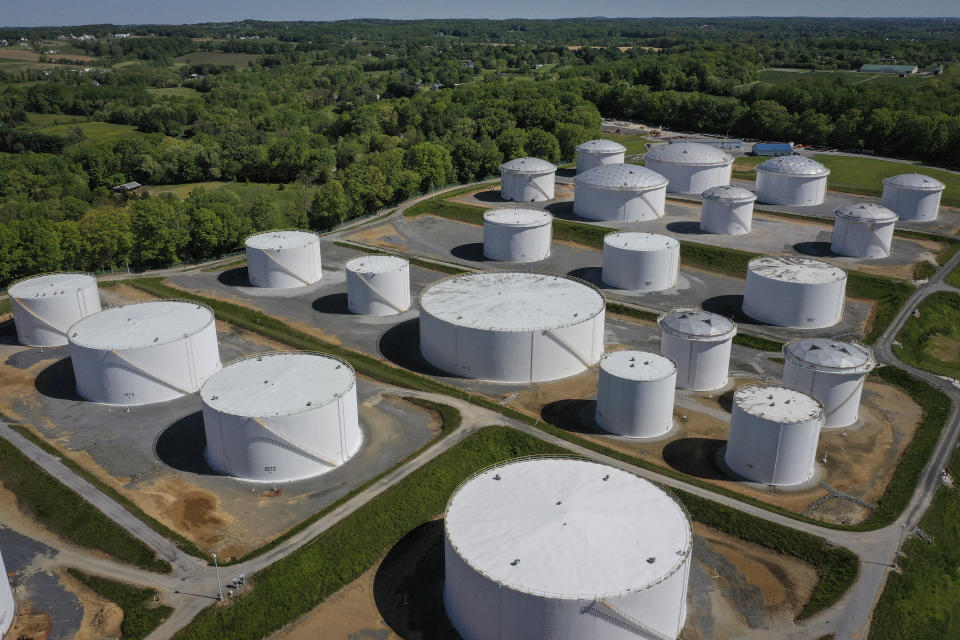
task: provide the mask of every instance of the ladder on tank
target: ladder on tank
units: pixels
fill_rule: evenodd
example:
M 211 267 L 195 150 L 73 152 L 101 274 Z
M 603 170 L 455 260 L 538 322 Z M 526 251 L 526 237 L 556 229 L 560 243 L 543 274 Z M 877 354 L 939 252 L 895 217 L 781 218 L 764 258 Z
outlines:
M 308 281 L 283 264 L 272 255 L 269 250 L 263 250 L 262 253 L 278 267 L 285 272 L 306 285 L 310 285 L 314 283 Z
M 619 628 L 646 640 L 671 640 L 671 638 L 653 629 L 619 609 L 615 607 L 605 600 L 594 600 L 582 609 L 581 613 L 592 615 Z
M 251 420 L 282 443 L 285 443 L 293 448 L 298 450 L 309 457 L 314 459 L 333 468 L 337 467 L 338 463 L 325 456 L 318 453 L 303 445 L 292 440 L 288 436 L 281 434 L 269 426 L 262 419 L 252 416 Z M 344 448 L 342 438 L 341 439 L 341 450 Z
M 406 309 L 403 309 L 392 301 L 382 292 L 368 279 L 364 277 L 364 275 L 359 272 L 354 272 L 357 277 L 368 286 L 370 290 L 376 294 L 382 301 L 399 313 L 403 313 Z

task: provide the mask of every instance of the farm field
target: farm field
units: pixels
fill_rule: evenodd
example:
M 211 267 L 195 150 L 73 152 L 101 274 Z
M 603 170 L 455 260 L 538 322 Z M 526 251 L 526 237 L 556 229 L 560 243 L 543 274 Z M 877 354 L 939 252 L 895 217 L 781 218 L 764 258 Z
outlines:
M 253 54 L 231 53 L 209 52 L 197 52 L 175 58 L 175 62 L 184 65 L 199 65 L 206 64 L 225 65 L 223 66 L 231 65 L 237 68 L 242 68 L 248 66 L 248 62 L 255 61 L 259 56 Z
M 906 76 L 902 78 L 894 74 L 872 74 L 851 70 L 822 70 L 814 71 L 804 70 L 764 69 L 759 74 L 759 81 L 763 83 L 778 85 L 788 84 L 799 80 L 805 81 L 814 80 L 840 81 L 850 85 L 869 82 L 874 83 L 895 83 L 913 85 L 937 80 L 934 76 L 918 75 Z

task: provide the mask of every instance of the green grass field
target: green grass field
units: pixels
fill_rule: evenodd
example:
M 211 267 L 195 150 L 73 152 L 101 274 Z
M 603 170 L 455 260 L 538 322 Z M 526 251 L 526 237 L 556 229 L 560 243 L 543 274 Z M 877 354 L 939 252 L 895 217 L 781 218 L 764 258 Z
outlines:
M 906 76 L 902 78 L 895 74 L 872 74 L 849 70 L 819 70 L 815 71 L 803 70 L 791 71 L 775 69 L 764 69 L 759 74 L 760 82 L 776 85 L 783 85 L 799 81 L 820 80 L 834 81 L 838 80 L 846 84 L 871 83 L 887 83 L 912 86 L 919 83 L 930 82 L 937 82 L 940 80 L 933 76 L 922 76 L 916 75 Z
M 249 62 L 257 60 L 258 56 L 253 54 L 233 53 L 207 52 L 196 52 L 175 58 L 175 62 L 184 65 L 198 65 L 202 64 L 231 65 L 237 68 L 243 68 L 248 66 Z
M 942 195 L 941 205 L 960 208 L 960 174 L 934 169 L 925 168 L 899 162 L 863 157 L 818 154 L 813 157 L 830 169 L 831 173 L 828 179 L 828 188 L 837 191 L 876 196 L 880 196 L 883 188 L 882 179 L 904 173 L 921 173 L 941 181 L 947 186 Z
M 602 139 L 612 140 L 626 146 L 626 155 L 632 155 L 646 153 L 647 149 L 646 144 L 649 140 L 645 137 L 640 135 L 625 135 L 607 132 L 604 132 L 601 136 Z
M 956 267 L 946 278 L 946 282 L 953 287 L 960 288 L 960 267 Z
M 98 142 L 114 140 L 122 138 L 145 135 L 137 130 L 134 125 L 122 125 L 96 121 L 87 121 L 34 128 L 33 132 L 66 137 L 73 128 L 78 127 L 85 134 L 85 142 Z
M 199 92 L 192 88 L 188 87 L 171 87 L 167 88 L 151 88 L 147 89 L 148 93 L 160 96 L 193 97 L 202 95 Z
M 197 188 L 203 188 L 209 191 L 218 189 L 224 186 L 226 182 L 213 181 L 207 182 L 186 183 L 167 185 L 154 185 L 144 186 L 143 190 L 155 196 L 165 194 L 171 194 L 181 200 L 185 199 L 189 196 L 190 192 Z
M 910 364 L 941 375 L 960 378 L 960 295 L 949 292 L 937 292 L 926 298 L 919 306 L 919 317 L 910 317 L 897 339 L 902 346 L 894 347 L 899 357 Z
M 81 123 L 86 122 L 87 118 L 83 116 L 63 114 L 27 113 L 27 118 L 28 126 L 36 127 L 40 128 Z

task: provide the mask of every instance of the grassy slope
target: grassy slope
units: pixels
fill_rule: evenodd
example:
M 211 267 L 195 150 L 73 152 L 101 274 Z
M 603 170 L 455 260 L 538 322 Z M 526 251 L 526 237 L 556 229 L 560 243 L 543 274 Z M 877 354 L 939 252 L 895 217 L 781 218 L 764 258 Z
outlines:
M 936 357 L 932 352 L 931 340 L 939 335 L 960 343 L 960 295 L 949 292 L 937 292 L 926 298 L 919 306 L 920 316 L 910 318 L 897 338 L 902 346 L 895 347 L 898 356 L 910 364 L 938 374 L 953 377 L 960 377 L 960 360 L 947 356 Z
M 813 157 L 832 171 L 828 179 L 828 188 L 837 191 L 870 195 L 879 197 L 882 192 L 884 178 L 904 173 L 921 173 L 937 179 L 947 185 L 940 202 L 945 206 L 960 207 L 960 174 L 934 169 L 923 168 L 900 162 L 861 157 L 818 154 Z
M 947 277 L 946 282 L 953 287 L 960 288 L 960 267 L 956 267 Z
M 167 606 L 153 606 L 153 600 L 157 594 L 155 590 L 141 588 L 86 574 L 78 570 L 70 568 L 68 573 L 99 595 L 117 604 L 123 611 L 123 619 L 121 625 L 121 632 L 123 640 L 139 640 L 146 637 L 172 613 L 173 609 Z

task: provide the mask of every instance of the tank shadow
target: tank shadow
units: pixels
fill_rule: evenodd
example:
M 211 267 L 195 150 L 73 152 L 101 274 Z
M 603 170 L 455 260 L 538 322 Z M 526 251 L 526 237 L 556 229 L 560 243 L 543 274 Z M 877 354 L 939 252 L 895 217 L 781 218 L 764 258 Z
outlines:
M 209 466 L 205 458 L 206 440 L 202 416 L 202 412 L 198 411 L 186 416 L 175 422 L 162 431 L 157 437 L 154 446 L 155 454 L 162 462 L 175 469 L 186 472 L 202 475 L 216 475 L 215 471 Z
M 574 213 L 574 202 L 569 200 L 552 203 L 544 208 L 556 218 L 573 221 L 586 222 L 596 222 L 598 221 L 586 218 Z
M 578 433 L 604 433 L 596 427 L 594 419 L 597 404 L 595 400 L 573 399 L 566 399 L 549 403 L 542 407 L 540 417 L 545 422 L 568 431 Z
M 58 346 L 60 347 L 31 348 L 26 350 L 22 350 L 12 354 L 4 361 L 4 364 L 19 369 L 28 369 L 41 362 L 59 360 L 69 356 L 70 351 L 68 346 Z
M 726 443 L 726 440 L 711 438 L 694 438 L 682 438 L 669 442 L 664 448 L 662 454 L 664 461 L 672 468 L 685 474 L 704 479 L 721 480 L 729 478 L 717 463 L 717 454 Z
M 506 203 L 510 201 L 503 200 L 500 189 L 493 189 L 481 191 L 473 195 L 475 199 L 482 202 L 497 203 Z
M 434 376 L 449 376 L 446 373 L 436 368 L 423 357 L 420 350 L 419 318 L 412 319 L 396 324 L 383 333 L 380 338 L 378 344 L 379 351 L 382 356 L 395 364 L 418 373 Z
M 700 223 L 696 221 L 685 220 L 668 223 L 666 226 L 667 230 L 673 233 L 688 235 L 706 235 L 706 232 L 702 231 L 700 227 Z
M 556 177 L 572 178 L 576 176 L 576 167 L 562 168 L 558 167 L 556 171 Z
M 484 254 L 482 241 L 481 242 L 468 243 L 457 246 L 451 249 L 450 253 L 455 257 L 462 260 L 467 260 L 475 262 L 486 262 L 490 261 Z
M 316 311 L 321 313 L 345 315 L 353 315 L 349 309 L 348 304 L 348 294 L 340 292 L 320 297 L 313 301 L 312 308 Z
M 831 250 L 831 243 L 822 241 L 807 241 L 794 244 L 792 247 L 795 251 L 802 254 L 820 257 L 837 257 L 838 255 Z
M 50 398 L 63 400 L 84 401 L 76 392 L 76 383 L 71 358 L 67 357 L 55 362 L 40 372 L 35 381 L 35 387 L 39 393 Z
M 220 283 L 228 286 L 247 287 L 252 286 L 249 280 L 247 267 L 243 266 L 226 270 L 217 275 L 217 279 Z
M 0 323 L 0 344 L 17 344 L 17 339 L 15 325 L 12 318 Z
M 702 310 L 723 315 L 737 322 L 742 322 L 754 324 L 762 324 L 743 313 L 742 308 L 744 296 L 737 294 L 728 294 L 726 295 L 714 296 L 703 301 L 701 305 Z
M 611 288 L 602 281 L 602 267 L 583 267 L 569 271 L 567 275 L 573 277 L 581 279 L 601 288 Z
M 735 392 L 735 388 L 731 388 L 726 391 L 717 398 L 717 402 L 723 410 L 729 413 L 732 413 L 733 403 L 733 397 Z
M 443 521 L 437 520 L 422 525 L 407 534 L 387 553 L 376 573 L 373 586 L 374 599 L 379 612 L 386 624 L 399 636 L 405 640 L 459 640 L 460 637 L 447 618 L 443 603 L 444 559 Z

